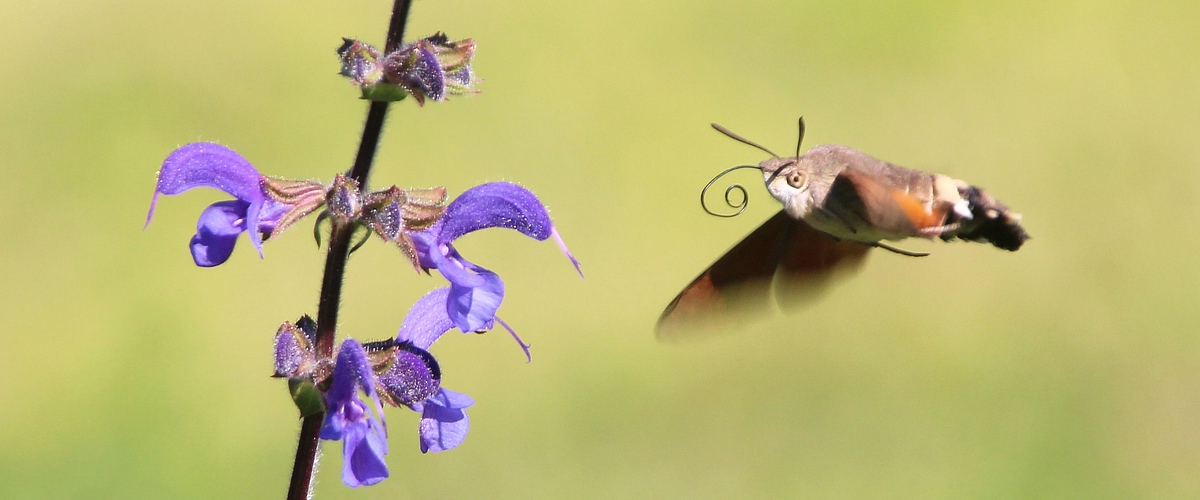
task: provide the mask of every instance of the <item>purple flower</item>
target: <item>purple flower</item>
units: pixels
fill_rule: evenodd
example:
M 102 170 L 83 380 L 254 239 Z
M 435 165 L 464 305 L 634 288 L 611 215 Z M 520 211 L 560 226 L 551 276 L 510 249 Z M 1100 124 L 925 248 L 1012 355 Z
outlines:
M 469 421 L 465 409 L 474 404 L 473 399 L 464 394 L 451 391 L 443 388 L 437 394 L 421 403 L 416 403 L 411 406 L 413 410 L 421 413 L 422 417 L 419 424 L 420 448 L 423 453 L 446 451 L 458 446 L 465 440 L 469 427 Z
M 449 450 L 461 444 L 467 435 L 469 424 L 465 409 L 475 403 L 469 396 L 440 387 L 441 372 L 436 362 L 427 350 L 439 338 L 454 326 L 447 314 L 445 305 L 449 292 L 449 288 L 440 288 L 428 293 L 415 304 L 406 317 L 396 338 L 397 357 L 391 368 L 380 377 L 380 384 L 392 400 L 422 414 L 419 426 L 421 452 Z
M 237 199 L 214 203 L 203 211 L 197 222 L 197 233 L 191 238 L 190 247 L 195 264 L 202 267 L 212 267 L 223 263 L 230 257 L 239 234 L 249 231 L 249 239 L 261 257 L 263 236 L 276 233 L 300 217 L 316 209 L 324 200 L 324 187 L 317 183 L 280 181 L 264 177 L 246 160 L 230 148 L 214 143 L 191 143 L 173 151 L 164 162 L 158 174 L 158 181 L 146 221 L 146 227 L 150 222 L 160 195 L 176 195 L 197 187 L 210 187 L 226 192 Z
M 461 236 L 477 230 L 494 227 L 502 227 L 516 230 L 539 241 L 553 238 L 582 276 L 578 261 L 571 255 L 553 225 L 546 209 L 532 193 L 521 186 L 504 182 L 495 182 L 474 187 L 461 194 L 447 208 L 441 220 L 430 229 L 412 234 L 421 267 L 425 269 L 438 269 L 451 285 L 445 309 L 452 324 L 463 332 L 478 332 L 491 328 L 504 295 L 504 283 L 498 275 L 465 259 L 454 247 L 452 242 Z
M 388 470 L 383 457 L 387 453 L 386 430 L 382 406 L 375 388 L 376 381 L 372 366 L 362 346 L 354 339 L 347 339 L 342 343 L 333 372 L 333 381 L 329 391 L 325 394 L 327 410 L 320 434 L 321 439 L 343 441 L 344 464 L 342 478 L 344 483 L 351 487 L 376 484 L 388 477 Z M 360 389 L 374 401 L 374 416 L 357 394 Z

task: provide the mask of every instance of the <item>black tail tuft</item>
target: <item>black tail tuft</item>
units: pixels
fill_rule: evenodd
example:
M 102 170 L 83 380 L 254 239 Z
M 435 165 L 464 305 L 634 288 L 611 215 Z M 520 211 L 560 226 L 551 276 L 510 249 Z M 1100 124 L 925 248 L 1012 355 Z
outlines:
M 962 197 L 967 200 L 973 217 L 971 220 L 961 220 L 961 227 L 951 234 L 943 235 L 943 239 L 948 240 L 959 238 L 964 240 L 990 243 L 999 248 L 1010 251 L 1017 251 L 1030 236 L 1019 224 L 1021 216 L 1009 210 L 1007 206 L 995 200 L 983 190 L 973 185 L 959 191 Z

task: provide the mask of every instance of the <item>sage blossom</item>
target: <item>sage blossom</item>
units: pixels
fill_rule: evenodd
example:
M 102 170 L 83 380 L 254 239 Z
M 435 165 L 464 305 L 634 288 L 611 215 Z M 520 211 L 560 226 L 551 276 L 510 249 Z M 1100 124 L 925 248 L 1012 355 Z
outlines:
M 205 209 L 198 218 L 196 233 L 188 244 L 195 263 L 203 268 L 221 265 L 229 258 L 241 233 L 247 232 L 251 243 L 262 257 L 263 238 L 276 234 L 301 217 L 311 212 L 324 203 L 326 188 L 319 183 L 304 181 L 286 181 L 263 176 L 243 156 L 221 144 L 200 142 L 188 144 L 173 151 L 163 163 L 159 171 L 155 190 L 145 224 L 149 225 L 155 211 L 160 195 L 177 195 L 197 187 L 215 188 L 233 196 L 234 200 L 216 202 Z
M 429 229 L 414 233 L 412 237 L 420 265 L 424 270 L 437 269 L 452 285 L 446 302 L 447 314 L 453 325 L 464 332 L 479 332 L 492 328 L 495 315 L 504 297 L 504 282 L 497 274 L 465 259 L 453 246 L 453 241 L 469 233 L 482 229 L 497 227 L 512 229 L 540 241 L 553 238 L 582 277 L 579 263 L 571 254 L 552 223 L 547 210 L 532 192 L 518 185 L 505 182 L 494 182 L 480 185 L 463 192 L 446 209 L 441 219 Z

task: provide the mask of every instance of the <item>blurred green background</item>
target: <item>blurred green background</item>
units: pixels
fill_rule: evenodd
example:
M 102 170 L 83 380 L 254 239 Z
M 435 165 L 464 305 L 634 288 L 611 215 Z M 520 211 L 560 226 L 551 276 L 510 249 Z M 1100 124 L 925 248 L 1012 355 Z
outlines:
M 462 253 L 505 277 L 510 292 L 500 314 L 534 346 L 531 365 L 506 335 L 448 336 L 435 346 L 448 387 L 474 396 L 470 438 L 455 451 L 422 456 L 417 447 L 415 413 L 389 408 L 391 480 L 355 491 L 340 485 L 341 444 L 325 447 L 316 498 L 1200 498 L 1200 269 L 1194 257 L 1200 248 L 1200 4 L 1193 2 L 612 1 L 608 2 L 420 0 L 407 33 L 476 38 L 482 94 L 419 108 L 411 101 L 392 107 L 373 184 L 446 185 L 454 194 L 486 180 L 516 180 L 540 195 L 588 276 L 582 282 L 554 246 L 497 229 L 461 240 Z M 261 261 L 244 238 L 228 264 L 210 270 L 193 267 L 186 246 L 201 208 L 225 196 L 209 190 L 164 199 L 149 230 L 141 230 L 157 167 L 173 147 L 209 139 L 234 147 L 266 174 L 327 181 L 352 162 L 366 105 L 337 73 L 334 51 L 343 35 L 381 44 L 391 2 L 138 1 L 0 3 L 0 163 L 5 181 L 0 259 L 0 399 L 0 498 L 282 498 L 299 426 L 282 381 L 270 379 L 272 336 L 280 322 L 314 312 L 324 254 L 313 246 L 309 221 L 267 245 Z M 732 334 L 684 345 L 659 344 L 651 331 L 657 315 L 683 284 L 778 208 L 750 173 L 751 209 L 735 220 L 709 218 L 696 204 L 697 193 L 711 175 L 728 166 L 761 161 L 763 154 L 711 131 L 713 120 L 780 152 L 792 150 L 798 115 L 808 123 L 807 145 L 845 143 L 892 162 L 970 180 L 1021 212 L 1034 239 L 1015 255 L 980 245 L 907 242 L 905 248 L 935 252 L 924 260 L 876 252 L 862 272 L 800 315 L 775 315 Z M 372 241 L 350 263 L 340 331 L 363 340 L 393 336 L 410 304 L 444 280 L 412 273 L 396 250 Z

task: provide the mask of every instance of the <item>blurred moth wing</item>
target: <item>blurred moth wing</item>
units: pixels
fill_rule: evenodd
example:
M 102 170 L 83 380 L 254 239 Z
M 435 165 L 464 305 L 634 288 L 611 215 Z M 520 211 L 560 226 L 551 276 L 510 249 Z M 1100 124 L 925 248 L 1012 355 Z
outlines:
M 802 220 L 793 219 L 785 211 L 780 211 L 738 243 L 698 276 L 675 297 L 658 320 L 656 334 L 659 339 L 668 341 L 701 336 L 697 333 L 714 333 L 741 323 L 746 317 L 766 313 L 770 308 L 771 294 L 782 309 L 789 310 L 810 303 L 826 290 L 837 275 L 857 270 L 870 250 L 869 246 L 839 240 L 814 229 Z

